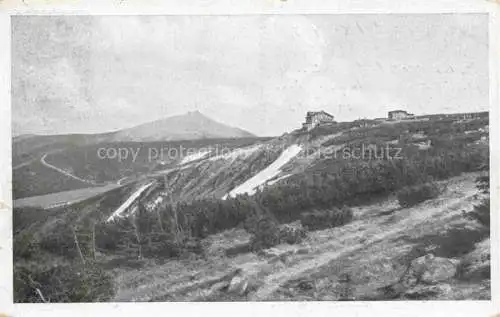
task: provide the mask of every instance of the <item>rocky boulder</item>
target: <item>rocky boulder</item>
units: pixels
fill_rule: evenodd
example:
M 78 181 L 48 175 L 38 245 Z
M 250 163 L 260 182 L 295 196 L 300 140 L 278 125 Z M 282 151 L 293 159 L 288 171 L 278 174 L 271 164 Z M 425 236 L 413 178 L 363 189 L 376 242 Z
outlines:
M 403 298 L 410 299 L 418 300 L 431 299 L 448 298 L 451 291 L 451 286 L 448 284 L 440 284 L 438 285 L 418 285 L 408 290 L 406 290 L 402 296 Z
M 428 254 L 417 258 L 413 260 L 397 282 L 376 289 L 360 296 L 361 300 L 377 300 L 400 299 L 448 299 L 452 290 L 448 281 L 456 276 L 457 270 L 459 264 L 458 260 L 440 257 L 436 257 L 432 254 Z
M 241 296 L 245 294 L 247 290 L 249 282 L 249 278 L 243 275 L 236 275 L 231 281 L 228 288 L 228 292 L 231 293 Z
M 261 287 L 263 283 L 262 278 L 263 278 L 262 274 L 266 275 L 278 269 L 275 265 L 269 264 L 267 265 L 251 265 L 243 266 L 237 269 L 229 284 L 227 289 L 227 293 L 239 296 L 244 296 L 251 292 L 252 292 Z
M 431 261 L 428 262 L 422 275 L 420 279 L 421 282 L 427 284 L 436 284 L 442 281 L 446 281 L 456 275 L 457 267 L 459 261 L 451 259 L 438 257 L 434 257 Z
M 425 284 L 435 284 L 452 278 L 456 273 L 458 261 L 452 259 L 437 257 L 431 254 L 427 254 L 427 255 L 414 259 L 400 281 L 405 288 L 410 288 L 421 282 Z

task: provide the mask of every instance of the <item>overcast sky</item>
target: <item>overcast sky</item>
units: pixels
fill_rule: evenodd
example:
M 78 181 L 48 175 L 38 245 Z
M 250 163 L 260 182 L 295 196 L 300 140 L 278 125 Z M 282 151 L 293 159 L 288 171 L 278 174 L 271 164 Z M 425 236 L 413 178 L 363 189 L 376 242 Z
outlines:
M 479 14 L 445 15 L 389 15 L 222 16 L 120 16 L 12 17 L 12 107 L 14 135 L 29 133 L 43 134 L 104 132 L 128 127 L 197 109 L 217 121 L 245 129 L 258 135 L 278 135 L 300 127 L 306 111 L 322 109 L 334 115 L 338 121 L 385 116 L 387 111 L 401 108 L 417 114 L 447 112 L 481 111 L 488 109 L 488 49 L 487 16 Z

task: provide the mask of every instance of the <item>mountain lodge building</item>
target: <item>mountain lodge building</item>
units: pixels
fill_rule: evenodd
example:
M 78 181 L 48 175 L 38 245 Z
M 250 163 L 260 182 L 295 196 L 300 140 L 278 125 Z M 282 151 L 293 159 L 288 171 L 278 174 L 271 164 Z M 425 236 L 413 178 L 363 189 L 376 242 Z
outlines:
M 388 114 L 388 119 L 391 120 L 395 120 L 412 119 L 414 118 L 414 114 L 408 112 L 403 110 L 395 110 L 393 111 L 389 111 Z
M 335 123 L 334 122 L 334 116 L 324 111 L 312 112 L 314 111 L 309 111 L 306 115 L 305 121 L 302 126 L 303 130 L 309 131 L 320 125 L 329 124 Z

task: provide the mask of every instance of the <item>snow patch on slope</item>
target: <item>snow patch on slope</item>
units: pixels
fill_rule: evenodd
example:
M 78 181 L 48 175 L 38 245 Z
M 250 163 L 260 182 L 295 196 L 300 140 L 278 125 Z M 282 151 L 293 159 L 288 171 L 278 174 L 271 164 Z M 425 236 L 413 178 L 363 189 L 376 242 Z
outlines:
M 115 219 L 115 217 L 120 217 L 125 210 L 142 194 L 145 190 L 155 183 L 156 182 L 152 181 L 148 183 L 147 183 L 142 186 L 131 195 L 129 197 L 123 204 L 119 206 L 107 220 L 107 222 L 109 222 Z
M 298 145 L 292 145 L 284 150 L 278 158 L 274 162 L 254 176 L 242 184 L 232 190 L 221 199 L 225 199 L 229 196 L 230 197 L 234 197 L 237 195 L 247 193 L 250 195 L 254 194 L 256 189 L 257 188 L 276 176 L 280 173 L 280 169 L 293 158 L 302 150 L 302 146 Z
M 186 156 L 181 160 L 180 164 L 184 164 L 188 163 L 201 159 L 207 155 L 211 153 L 212 152 L 208 150 L 206 151 L 200 151 L 190 155 Z

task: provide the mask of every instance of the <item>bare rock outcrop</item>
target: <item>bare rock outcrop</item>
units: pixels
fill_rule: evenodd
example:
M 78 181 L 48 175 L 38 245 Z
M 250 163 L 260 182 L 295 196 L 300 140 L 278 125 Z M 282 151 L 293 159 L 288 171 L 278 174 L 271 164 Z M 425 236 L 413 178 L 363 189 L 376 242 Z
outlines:
M 429 284 L 436 284 L 442 281 L 445 281 L 453 277 L 456 273 L 458 262 L 457 260 L 439 257 L 435 257 L 432 253 L 427 255 L 414 259 L 400 281 L 406 289 L 420 283 Z
M 377 289 L 376 293 L 367 297 L 367 299 L 394 299 L 398 298 L 419 299 L 442 297 L 446 297 L 446 294 L 450 291 L 450 287 L 447 281 L 456 276 L 459 261 L 454 259 L 436 257 L 432 254 L 428 254 L 417 258 L 412 261 L 405 272 L 397 282 L 391 285 L 385 286 Z
M 228 288 L 228 292 L 231 293 L 241 296 L 244 295 L 247 290 L 249 283 L 249 277 L 246 276 L 242 274 L 241 274 L 234 276 L 230 283 Z
M 447 298 L 449 293 L 451 292 L 451 286 L 448 284 L 441 284 L 437 285 L 418 285 L 404 292 L 403 298 L 409 299 L 413 299 L 417 300 L 422 299 L 422 300 L 432 298 Z

